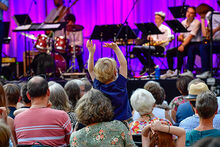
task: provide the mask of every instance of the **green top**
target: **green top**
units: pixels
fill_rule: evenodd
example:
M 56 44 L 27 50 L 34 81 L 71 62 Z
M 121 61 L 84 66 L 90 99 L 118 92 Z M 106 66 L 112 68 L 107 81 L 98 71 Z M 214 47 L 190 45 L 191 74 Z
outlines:
M 70 138 L 70 143 L 71 147 L 75 146 L 80 147 L 104 147 L 108 146 L 127 147 L 131 147 L 135 146 L 135 145 L 129 134 L 131 134 L 130 133 L 126 127 L 122 122 L 115 120 L 114 121 L 108 122 L 104 122 L 100 123 L 90 126 L 88 126 L 77 131 L 72 133 L 71 137 Z
M 214 129 L 210 130 L 201 131 L 193 130 L 187 133 L 186 134 L 186 144 L 184 145 L 188 146 L 191 146 L 199 140 L 206 137 L 220 137 L 220 130 Z

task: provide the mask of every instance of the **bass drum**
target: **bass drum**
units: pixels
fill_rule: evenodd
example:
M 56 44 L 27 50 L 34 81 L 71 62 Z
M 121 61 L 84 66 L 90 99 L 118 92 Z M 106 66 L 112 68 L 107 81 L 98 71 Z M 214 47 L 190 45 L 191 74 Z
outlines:
M 60 74 L 61 72 L 65 72 L 67 67 L 66 62 L 66 61 L 63 56 L 57 53 L 54 53 L 50 55 L 53 57 L 55 65 L 56 70 L 56 74 Z

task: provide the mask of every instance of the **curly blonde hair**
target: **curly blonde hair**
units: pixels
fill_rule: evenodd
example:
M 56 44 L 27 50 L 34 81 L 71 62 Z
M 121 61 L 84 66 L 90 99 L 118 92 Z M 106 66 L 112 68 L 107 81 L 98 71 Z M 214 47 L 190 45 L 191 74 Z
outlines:
M 116 61 L 112 58 L 108 58 L 106 57 L 104 58 L 100 58 L 96 63 L 94 69 L 95 74 L 96 78 L 96 79 L 105 84 L 106 83 L 110 81 L 115 79 L 115 73 L 117 69 L 117 65 Z
M 113 117 L 113 110 L 110 99 L 107 98 L 103 93 L 98 90 L 94 89 L 89 90 L 82 98 L 81 97 L 77 103 L 75 111 L 77 118 L 79 122 L 85 125 L 87 125 L 95 123 L 111 121 Z

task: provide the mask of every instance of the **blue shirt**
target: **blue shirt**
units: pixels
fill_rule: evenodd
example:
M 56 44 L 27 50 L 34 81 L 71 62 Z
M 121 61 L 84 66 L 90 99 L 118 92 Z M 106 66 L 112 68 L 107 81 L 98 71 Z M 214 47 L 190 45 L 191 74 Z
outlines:
M 189 102 L 185 102 L 187 103 L 180 104 L 178 107 L 176 114 L 176 124 L 174 125 L 179 126 L 179 123 L 186 118 L 191 116 L 194 115 L 194 112 Z
M 8 109 L 9 107 L 10 113 L 7 115 L 14 119 L 15 118 L 14 113 L 14 111 L 17 109 L 14 107 L 10 107 L 9 105 Z
M 0 0 L 0 2 L 4 4 L 8 7 L 8 0 Z M 0 20 L 3 20 L 3 11 L 4 10 L 0 9 Z
M 185 146 L 191 146 L 199 140 L 206 137 L 220 137 L 220 131 L 215 129 L 211 129 L 213 130 L 209 130 L 201 131 L 193 130 L 190 132 L 186 133 L 186 142 Z
M 191 131 L 197 127 L 199 126 L 199 117 L 198 115 L 195 115 L 188 117 L 180 122 L 179 127 L 184 128 L 186 132 L 190 132 Z M 220 114 L 216 114 L 213 120 L 213 127 L 216 129 L 220 130 Z
M 131 109 L 128 97 L 127 90 L 127 79 L 120 74 L 119 74 L 118 78 L 114 81 L 108 84 L 104 84 L 99 81 L 96 79 L 94 80 L 93 87 L 97 89 L 104 93 L 111 101 L 112 105 L 114 109 L 114 120 L 119 120 L 121 121 L 129 119 L 132 115 L 131 113 Z

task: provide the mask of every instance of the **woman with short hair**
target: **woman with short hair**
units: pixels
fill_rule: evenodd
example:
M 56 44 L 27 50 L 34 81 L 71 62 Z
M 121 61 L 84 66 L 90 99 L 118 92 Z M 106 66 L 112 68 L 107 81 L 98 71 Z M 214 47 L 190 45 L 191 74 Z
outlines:
M 111 103 L 111 101 L 99 91 L 95 89 L 92 89 L 86 93 L 77 103 L 75 111 L 78 121 L 83 124 L 87 126 L 86 127 L 82 129 L 72 133 L 70 140 L 70 145 L 73 146 L 110 146 L 112 145 L 121 147 L 124 146 L 135 146 L 134 142 L 133 141 L 129 135 L 129 132 L 125 125 L 120 121 L 117 120 L 111 121 L 113 117 L 113 109 Z

